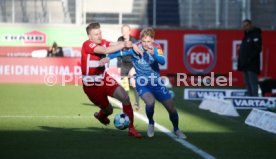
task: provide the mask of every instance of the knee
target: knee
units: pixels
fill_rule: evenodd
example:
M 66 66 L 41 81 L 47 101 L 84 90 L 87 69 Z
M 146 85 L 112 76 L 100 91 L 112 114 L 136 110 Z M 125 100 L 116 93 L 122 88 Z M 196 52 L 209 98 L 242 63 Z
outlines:
M 170 114 L 176 112 L 176 108 L 174 107 L 173 103 L 167 103 L 163 106 L 165 106 L 167 110 Z
M 176 111 L 177 110 L 173 107 L 172 107 L 168 109 L 169 114 L 175 113 Z
M 169 114 L 176 112 L 176 110 L 174 106 L 172 105 L 168 107 L 167 106 L 167 111 L 168 109 Z
M 145 104 L 149 106 L 154 106 L 155 102 L 154 100 L 148 100 L 144 102 L 146 103 Z

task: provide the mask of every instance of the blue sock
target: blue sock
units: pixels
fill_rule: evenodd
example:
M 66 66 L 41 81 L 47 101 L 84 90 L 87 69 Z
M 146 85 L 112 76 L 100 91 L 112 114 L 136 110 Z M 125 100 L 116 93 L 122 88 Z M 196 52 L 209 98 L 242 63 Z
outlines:
M 153 126 L 154 122 L 153 118 L 154 110 L 154 105 L 146 105 L 145 110 L 146 110 L 146 114 L 149 121 L 149 124 L 152 124 Z
M 174 128 L 174 132 L 175 131 L 179 129 L 178 126 L 179 119 L 177 111 L 174 112 L 169 114 L 169 116 Z

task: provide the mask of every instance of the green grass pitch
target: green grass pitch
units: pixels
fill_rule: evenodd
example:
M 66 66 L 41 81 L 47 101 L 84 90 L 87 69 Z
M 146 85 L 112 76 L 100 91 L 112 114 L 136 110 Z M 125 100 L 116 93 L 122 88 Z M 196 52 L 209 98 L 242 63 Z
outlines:
M 51 87 L 43 85 L 34 85 L 0 84 L 0 159 L 11 159 L 15 158 L 22 159 L 71 159 L 82 158 L 133 159 L 152 158 L 165 159 L 169 158 L 178 159 L 186 159 L 202 158 L 198 155 L 174 141 L 161 132 L 157 130 L 154 138 L 146 138 L 146 132 L 147 124 L 135 117 L 135 125 L 144 137 L 141 139 L 137 139 L 127 136 L 127 131 L 118 130 L 111 124 L 108 126 L 101 125 L 98 121 L 90 116 L 99 109 L 91 103 L 83 92 L 81 86 L 55 86 Z M 175 104 L 178 110 L 180 119 L 180 127 L 188 137 L 187 141 L 193 144 L 217 158 L 242 159 L 263 158 L 267 159 L 276 157 L 276 135 L 245 125 L 244 121 L 249 111 L 239 111 L 241 117 L 225 117 L 210 113 L 210 112 L 198 109 L 199 102 L 184 101 L 182 98 L 183 94 L 183 88 L 179 87 L 174 89 L 176 95 L 175 100 Z M 161 104 L 156 103 L 154 117 L 156 122 L 170 129 L 172 129 L 167 113 Z M 120 108 L 114 107 L 114 114 L 120 112 Z M 140 113 L 144 114 L 144 106 L 142 103 Z M 132 101 L 133 101 L 132 93 L 130 93 Z M 112 121 L 114 116 L 109 117 Z

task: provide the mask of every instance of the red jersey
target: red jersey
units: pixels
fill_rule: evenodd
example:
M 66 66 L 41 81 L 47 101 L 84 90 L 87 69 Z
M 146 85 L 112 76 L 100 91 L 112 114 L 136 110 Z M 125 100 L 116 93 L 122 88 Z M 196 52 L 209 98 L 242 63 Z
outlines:
M 101 67 L 99 65 L 99 60 L 105 57 L 105 55 L 101 54 L 95 54 L 94 50 L 96 47 L 97 46 L 101 46 L 108 47 L 110 43 L 110 42 L 104 39 L 103 38 L 100 44 L 96 44 L 92 41 L 90 40 L 86 40 L 83 44 L 81 52 L 81 63 L 82 75 L 86 76 L 97 75 L 101 75 L 104 73 L 105 69 L 104 65 L 103 67 Z

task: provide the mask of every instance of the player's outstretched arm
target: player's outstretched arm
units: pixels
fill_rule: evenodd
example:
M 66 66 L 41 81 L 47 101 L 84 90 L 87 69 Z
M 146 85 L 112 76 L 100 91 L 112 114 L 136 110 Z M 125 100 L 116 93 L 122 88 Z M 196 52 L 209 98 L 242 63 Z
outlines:
M 109 46 L 113 46 L 120 45 L 122 43 L 124 43 L 124 41 L 119 41 L 115 42 L 110 42 Z
M 142 52 L 141 48 L 139 48 L 136 44 L 132 44 L 132 46 L 130 47 L 132 47 L 134 52 L 139 55 L 142 56 L 143 56 L 143 50 Z M 120 41 L 118 42 L 111 42 L 110 45 L 111 46 L 119 45 L 120 43 L 124 43 Z
M 111 59 L 121 56 L 125 56 L 130 55 L 133 53 L 133 50 L 131 49 L 127 51 L 121 51 L 121 50 L 107 55 L 108 58 Z
M 94 52 L 98 54 L 107 54 L 115 52 L 122 49 L 126 47 L 127 48 L 131 48 L 132 46 L 132 42 L 127 41 L 125 42 L 119 42 L 117 45 L 113 45 L 112 47 L 112 45 L 108 47 L 107 48 L 99 45 L 95 47 Z
M 143 56 L 143 51 L 135 44 L 133 44 L 133 52 L 134 52 L 139 55 L 142 56 Z
M 104 57 L 106 58 L 102 58 L 99 62 L 99 66 L 101 66 L 101 67 L 105 65 L 105 64 L 109 64 L 110 60 L 111 59 Z

